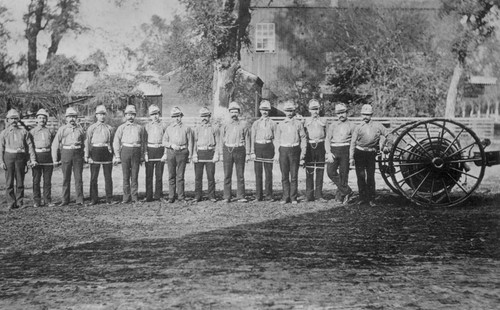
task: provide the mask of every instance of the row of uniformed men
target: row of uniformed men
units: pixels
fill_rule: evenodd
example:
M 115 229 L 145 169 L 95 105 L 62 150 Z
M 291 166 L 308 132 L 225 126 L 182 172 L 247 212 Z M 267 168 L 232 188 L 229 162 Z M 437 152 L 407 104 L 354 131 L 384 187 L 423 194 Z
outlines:
M 28 155 L 33 173 L 33 188 L 34 206 L 51 205 L 51 180 L 53 167 L 61 165 L 63 176 L 63 189 L 61 206 L 69 204 L 71 174 L 73 170 L 75 182 L 77 204 L 84 204 L 82 173 L 84 161 L 89 163 L 91 172 L 90 189 L 91 204 L 98 204 L 97 183 L 100 167 L 104 169 L 106 203 L 112 203 L 113 188 L 111 175 L 113 164 L 121 163 L 123 174 L 123 203 L 138 201 L 138 174 L 141 161 L 145 161 L 146 175 L 146 201 L 162 199 L 163 187 L 162 177 L 165 161 L 169 171 L 169 202 L 185 199 L 184 186 L 184 175 L 187 162 L 193 161 L 195 172 L 195 201 L 202 200 L 202 181 L 205 168 L 208 181 L 208 199 L 215 201 L 215 164 L 222 155 L 224 171 L 224 200 L 230 202 L 233 167 L 236 171 L 237 183 L 236 201 L 246 202 L 244 172 L 246 162 L 253 159 L 256 179 L 256 200 L 273 200 L 272 175 L 273 162 L 279 163 L 282 176 L 283 195 L 280 203 L 297 203 L 299 165 L 306 165 L 306 201 L 324 201 L 322 194 L 323 176 L 326 163 L 327 174 L 337 187 L 336 200 L 347 204 L 353 192 L 348 183 L 349 166 L 355 163 L 360 201 L 372 204 L 375 197 L 375 161 L 376 153 L 386 134 L 385 128 L 379 123 L 371 121 L 372 108 L 369 104 L 362 107 L 363 124 L 356 126 L 347 119 L 347 110 L 345 104 L 339 103 L 334 107 L 339 120 L 328 126 L 319 115 L 320 103 L 314 99 L 309 102 L 310 117 L 304 122 L 294 117 L 295 105 L 292 101 L 285 102 L 284 109 L 286 117 L 279 125 L 269 118 L 271 104 L 265 100 L 260 103 L 261 118 L 255 121 L 250 130 L 246 122 L 240 119 L 240 108 L 237 102 L 231 102 L 229 106 L 230 120 L 219 127 L 212 124 L 210 111 L 205 107 L 200 110 L 201 123 L 193 129 L 182 123 L 183 112 L 177 107 L 172 108 L 171 117 L 176 120 L 168 126 L 160 121 L 160 109 L 155 104 L 149 107 L 150 122 L 143 126 L 135 122 L 136 110 L 131 104 L 125 108 L 126 122 L 116 129 L 105 123 L 107 110 L 103 105 L 96 107 L 96 122 L 85 131 L 77 122 L 77 113 L 72 107 L 66 110 L 66 125 L 60 127 L 55 135 L 46 127 L 48 115 L 42 108 L 37 114 L 37 125 L 29 133 L 18 125 L 19 113 L 12 109 L 7 116 L 8 127 L 0 134 L 0 164 L 6 171 L 6 191 L 9 207 L 14 208 L 22 206 L 24 193 L 24 173 Z M 43 200 L 40 190 L 43 175 Z

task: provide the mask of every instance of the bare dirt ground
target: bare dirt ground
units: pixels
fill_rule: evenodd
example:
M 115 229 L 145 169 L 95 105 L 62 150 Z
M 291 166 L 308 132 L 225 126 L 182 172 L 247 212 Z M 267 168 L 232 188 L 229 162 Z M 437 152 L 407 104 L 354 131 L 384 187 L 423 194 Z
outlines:
M 333 202 L 321 203 L 302 202 L 297 205 L 259 202 L 255 203 L 182 203 L 166 204 L 158 202 L 130 205 L 111 205 L 28 208 L 12 211 L 2 208 L 0 215 L 0 309 L 314 309 L 499 309 L 500 299 L 500 166 L 486 168 L 486 175 L 479 188 L 465 205 L 452 208 L 419 208 L 392 194 L 378 176 L 379 207 L 342 206 Z M 247 191 L 251 199 L 254 191 L 253 164 L 247 164 Z M 114 172 L 116 200 L 121 198 L 121 167 L 115 167 Z M 55 170 L 53 196 L 60 199 L 61 171 Z M 190 165 L 186 175 L 188 196 L 192 196 L 194 174 Z M 222 167 L 219 163 L 217 167 L 217 188 L 219 196 L 222 188 Z M 325 180 L 326 198 L 333 198 L 334 187 Z M 275 167 L 274 187 L 280 190 L 279 169 Z M 88 195 L 89 169 L 84 172 L 85 194 Z M 31 176 L 27 175 L 27 197 L 31 198 Z M 5 180 L 1 173 L 0 189 L 4 194 Z M 142 168 L 140 192 L 144 193 L 144 177 Z M 355 174 L 351 171 L 351 184 L 355 189 Z M 302 169 L 298 177 L 304 182 L 305 173 Z M 302 192 L 306 186 L 302 182 L 299 187 Z

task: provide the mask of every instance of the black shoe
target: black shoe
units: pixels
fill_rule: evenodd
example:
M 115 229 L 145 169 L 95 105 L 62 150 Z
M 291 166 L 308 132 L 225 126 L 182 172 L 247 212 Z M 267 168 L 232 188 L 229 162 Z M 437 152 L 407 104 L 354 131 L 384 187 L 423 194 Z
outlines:
M 174 203 L 175 202 L 175 198 L 171 198 L 167 201 L 170 203 Z
M 343 198 L 342 203 L 342 204 L 346 205 L 350 202 L 349 201 L 353 195 L 354 193 L 352 192 L 348 194 Z
M 225 204 L 226 203 L 230 203 L 231 201 L 231 199 L 224 199 Z
M 10 209 L 17 209 L 21 208 L 17 205 L 14 205 L 9 208 Z

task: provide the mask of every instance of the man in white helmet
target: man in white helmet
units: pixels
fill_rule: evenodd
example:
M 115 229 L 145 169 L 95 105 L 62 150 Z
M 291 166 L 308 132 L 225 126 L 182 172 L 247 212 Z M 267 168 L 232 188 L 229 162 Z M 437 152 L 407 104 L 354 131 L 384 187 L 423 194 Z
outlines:
M 306 201 L 314 201 L 325 202 L 322 191 L 323 187 L 323 183 L 325 162 L 325 148 L 326 126 L 326 121 L 319 116 L 320 104 L 317 99 L 311 99 L 309 102 L 309 112 L 311 116 L 305 120 L 304 127 L 306 133 L 307 143 L 305 159 L 306 171 Z
M 208 181 L 207 190 L 208 199 L 213 202 L 216 202 L 215 193 L 215 163 L 219 161 L 221 155 L 220 153 L 220 135 L 218 127 L 211 123 L 211 111 L 206 107 L 202 107 L 199 112 L 200 113 L 201 121 L 195 128 L 193 138 L 194 143 L 193 156 L 195 175 L 195 201 L 201 201 L 202 197 L 203 170 L 205 167 Z
M 229 105 L 228 109 L 231 117 L 231 121 L 224 123 L 221 127 L 221 142 L 223 158 L 224 172 L 224 199 L 227 203 L 231 201 L 231 193 L 232 183 L 233 165 L 236 169 L 237 185 L 237 193 L 236 198 L 238 202 L 247 202 L 245 195 L 245 184 L 244 173 L 246 161 L 250 159 L 250 152 L 251 148 L 250 137 L 250 131 L 247 122 L 240 119 L 241 108 L 237 102 L 233 101 Z
M 144 150 L 143 140 L 144 136 L 144 127 L 134 121 L 137 113 L 134 105 L 128 105 L 124 111 L 126 122 L 118 127 L 113 140 L 114 160 L 113 160 L 115 164 L 122 163 L 123 183 L 123 194 L 122 203 L 135 203 L 139 202 L 138 197 L 138 177 L 141 161 L 143 160 Z
M 355 128 L 352 136 L 349 155 L 351 165 L 355 165 L 359 195 L 359 204 L 368 204 L 371 206 L 376 206 L 374 201 L 375 197 L 375 180 L 376 158 L 378 152 L 383 145 L 388 132 L 384 126 L 380 123 L 371 121 L 373 110 L 371 105 L 366 104 L 362 106 L 361 113 L 363 122 Z
M 52 156 L 53 162 L 57 165 L 61 165 L 63 175 L 62 196 L 62 201 L 59 206 L 65 206 L 69 204 L 70 200 L 70 189 L 71 177 L 72 171 L 74 177 L 76 197 L 76 204 L 81 206 L 84 204 L 83 185 L 83 175 L 84 151 L 85 131 L 77 122 L 77 112 L 74 108 L 70 107 L 66 109 L 66 124 L 59 128 L 52 143 Z M 59 150 L 61 158 L 59 162 L 58 157 Z
M 262 201 L 265 194 L 265 201 L 274 201 L 273 195 L 272 182 L 273 159 L 275 155 L 275 147 L 273 143 L 276 129 L 276 123 L 268 116 L 271 109 L 270 101 L 264 100 L 260 104 L 259 109 L 261 114 L 261 118 L 257 120 L 252 124 L 251 133 L 251 159 L 254 160 L 254 167 L 256 182 L 256 201 Z M 263 192 L 263 169 L 265 174 L 265 179 L 264 194 Z
M 6 190 L 6 197 L 7 203 L 10 209 L 15 209 L 23 206 L 24 190 L 24 180 L 27 161 L 30 160 L 32 165 L 37 165 L 36 158 L 31 138 L 28 131 L 24 128 L 20 127 L 18 123 L 20 119 L 19 111 L 11 108 L 6 115 L 7 126 L 0 134 L 0 167 L 5 170 Z M 16 187 L 14 189 L 14 180 Z
M 171 111 L 171 117 L 175 120 L 166 129 L 163 138 L 163 145 L 165 148 L 166 153 L 163 157 L 163 160 L 166 160 L 169 172 L 169 202 L 173 203 L 176 199 L 182 202 L 186 200 L 185 193 L 185 172 L 186 164 L 191 161 L 193 152 L 193 144 L 192 129 L 182 122 L 183 112 L 177 107 L 173 107 Z
M 146 172 L 145 180 L 146 194 L 146 201 L 148 202 L 162 199 L 163 195 L 163 175 L 165 162 L 160 159 L 166 154 L 166 152 L 162 140 L 167 127 L 160 119 L 161 113 L 160 108 L 154 104 L 149 106 L 148 111 L 149 111 L 150 121 L 144 127 L 144 135 L 145 133 L 144 142 L 146 143 L 144 156 Z M 154 187 L 153 186 L 153 177 L 155 178 Z
M 306 135 L 302 122 L 294 117 L 295 109 L 295 103 L 289 100 L 284 103 L 284 111 L 286 116 L 284 120 L 278 124 L 276 131 L 275 144 L 275 162 L 279 162 L 282 178 L 283 195 L 280 204 L 291 203 L 298 204 L 298 176 L 299 166 L 304 164 L 306 148 Z
M 47 123 L 49 115 L 45 109 L 40 109 L 36 114 L 37 126 L 30 130 L 34 145 L 37 165 L 32 167 L 33 187 L 33 193 L 34 207 L 38 207 L 44 205 L 53 206 L 51 195 L 51 185 L 53 170 L 53 162 L 51 154 L 51 147 L 55 134 L 54 130 L 47 128 Z M 43 176 L 43 201 L 41 195 L 41 182 Z
M 85 161 L 90 164 L 90 193 L 91 205 L 95 205 L 99 203 L 98 192 L 98 178 L 100 168 L 102 164 L 105 183 L 106 204 L 112 203 L 113 197 L 112 164 L 113 156 L 113 151 L 112 144 L 115 131 L 113 127 L 105 123 L 107 114 L 107 108 L 103 105 L 98 105 L 95 112 L 96 118 L 96 122 L 88 127 L 85 142 Z
M 327 130 L 327 135 L 325 143 L 326 159 L 328 163 L 327 168 L 327 173 L 329 177 L 337 187 L 336 200 L 344 204 L 347 204 L 353 193 L 352 189 L 348 186 L 349 164 L 349 153 L 352 136 L 355 128 L 355 124 L 349 121 L 347 117 L 347 107 L 342 103 L 337 103 L 335 106 L 335 112 L 337 115 L 338 120 L 331 123 Z

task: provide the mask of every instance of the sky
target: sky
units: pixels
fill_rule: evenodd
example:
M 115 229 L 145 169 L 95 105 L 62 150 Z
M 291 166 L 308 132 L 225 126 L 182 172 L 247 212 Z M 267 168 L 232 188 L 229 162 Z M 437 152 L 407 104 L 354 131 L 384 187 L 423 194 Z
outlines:
M 124 65 L 123 55 L 118 52 L 125 47 L 133 49 L 137 47 L 143 39 L 139 29 L 140 25 L 149 22 L 152 16 L 156 14 L 169 22 L 175 14 L 183 14 L 182 6 L 175 0 L 129 0 L 121 7 L 116 7 L 113 0 L 81 0 L 80 14 L 79 21 L 90 29 L 88 32 L 77 36 L 71 33 L 66 35 L 61 42 L 57 54 L 63 54 L 69 57 L 74 57 L 81 62 L 98 49 L 105 51 L 109 65 L 108 71 L 129 71 L 133 69 Z M 24 37 L 25 25 L 22 20 L 23 14 L 25 14 L 30 0 L 0 0 L 0 4 L 8 9 L 7 18 L 13 21 L 7 24 L 7 28 L 11 33 L 12 40 L 7 47 L 8 54 L 15 58 L 19 55 L 27 53 L 27 41 Z M 40 35 L 38 45 L 38 58 L 40 62 L 44 63 L 50 39 L 49 35 Z M 50 3 L 56 0 L 49 0 Z

